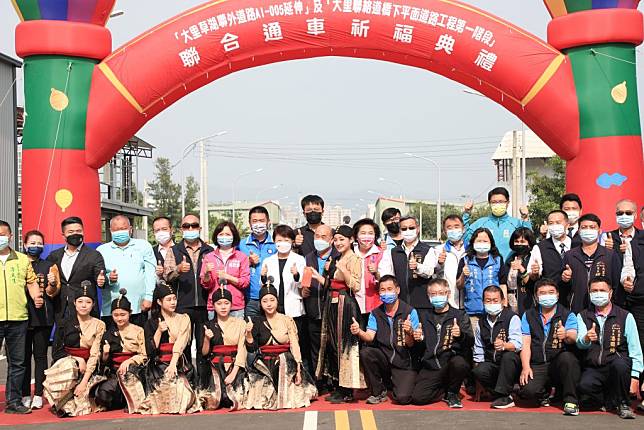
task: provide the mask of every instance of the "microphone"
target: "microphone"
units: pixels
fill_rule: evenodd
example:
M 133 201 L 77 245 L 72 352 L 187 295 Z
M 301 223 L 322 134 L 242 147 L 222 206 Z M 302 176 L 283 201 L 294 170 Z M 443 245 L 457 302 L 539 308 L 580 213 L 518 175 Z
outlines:
M 267 279 L 267 283 L 269 284 L 273 284 L 274 282 L 274 277 L 272 276 L 268 276 Z

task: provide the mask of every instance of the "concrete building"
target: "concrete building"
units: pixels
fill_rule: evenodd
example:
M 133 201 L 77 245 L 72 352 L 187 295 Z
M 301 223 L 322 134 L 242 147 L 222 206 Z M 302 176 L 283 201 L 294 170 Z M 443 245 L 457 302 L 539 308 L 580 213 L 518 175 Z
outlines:
M 345 224 L 345 218 L 347 217 L 352 218 L 352 213 L 351 209 L 346 209 L 341 206 L 337 205 L 335 206 L 325 207 L 323 216 L 322 221 L 333 228 L 336 228 L 344 224 Z M 358 220 L 356 219 L 351 219 L 350 224 Z
M 250 229 L 248 218 L 248 211 L 255 206 L 263 206 L 268 210 L 271 223 L 270 229 L 279 224 L 282 216 L 279 202 L 270 200 L 268 201 L 241 201 L 235 202 L 235 207 L 236 217 L 240 222 L 236 224 L 241 230 L 241 232 L 248 232 Z M 221 202 L 217 203 L 210 203 L 208 209 L 209 217 L 214 217 L 220 219 L 230 220 L 232 217 L 232 204 L 229 202 Z M 210 224 L 210 229 L 214 230 L 215 226 Z
M 18 181 L 18 155 L 17 151 L 18 135 L 17 121 L 18 117 L 16 82 L 16 69 L 22 66 L 21 62 L 5 55 L 0 52 L 0 194 L 3 200 L 0 206 L 0 219 L 9 223 L 14 231 L 15 242 L 12 246 L 17 247 L 21 232 L 19 228 Z

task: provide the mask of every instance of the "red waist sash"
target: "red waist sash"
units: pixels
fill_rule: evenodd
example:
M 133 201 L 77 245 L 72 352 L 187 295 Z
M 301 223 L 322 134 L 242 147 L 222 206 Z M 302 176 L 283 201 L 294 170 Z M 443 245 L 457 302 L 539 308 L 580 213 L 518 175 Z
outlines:
M 211 363 L 215 364 L 223 360 L 223 363 L 232 363 L 234 358 L 236 355 L 238 349 L 236 345 L 216 345 L 212 347 L 211 352 L 214 356 Z
M 260 351 L 264 358 L 270 360 L 275 359 L 281 354 L 290 351 L 290 344 L 281 344 L 279 345 L 265 345 L 260 347 Z
M 169 363 L 172 359 L 174 343 L 164 343 L 159 345 L 160 356 L 159 357 L 160 361 L 165 363 Z
M 349 290 L 345 282 L 333 279 L 330 284 L 331 294 L 333 298 L 337 298 L 339 295 L 341 291 L 345 291 Z
M 135 353 L 127 352 L 122 352 L 118 353 L 114 353 L 112 354 L 112 358 L 113 366 L 116 368 L 120 367 L 121 364 L 132 357 L 136 355 Z
M 67 353 L 72 356 L 82 358 L 86 361 L 89 359 L 90 355 L 90 349 L 86 348 L 81 348 L 67 347 L 67 346 L 64 348 Z

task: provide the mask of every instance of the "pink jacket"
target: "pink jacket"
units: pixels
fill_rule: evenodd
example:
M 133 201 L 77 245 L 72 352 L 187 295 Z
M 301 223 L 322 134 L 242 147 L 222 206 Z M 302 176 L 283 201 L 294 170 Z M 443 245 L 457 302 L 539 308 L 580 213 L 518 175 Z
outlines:
M 248 256 L 239 250 L 235 250 L 224 263 L 223 259 L 219 249 L 215 247 L 215 250 L 207 254 L 203 258 L 202 267 L 200 277 L 201 284 L 208 292 L 207 308 L 210 312 L 214 310 L 214 306 L 212 302 L 212 293 L 215 289 L 220 288 L 219 281 L 217 274 L 219 270 L 225 270 L 226 273 L 235 277 L 240 281 L 236 286 L 229 282 L 225 287 L 232 295 L 232 305 L 231 310 L 243 310 L 245 306 L 245 300 L 244 289 L 248 288 L 250 281 L 250 269 Z M 204 279 L 209 262 L 214 264 L 214 269 L 210 274 L 210 281 L 206 283 Z

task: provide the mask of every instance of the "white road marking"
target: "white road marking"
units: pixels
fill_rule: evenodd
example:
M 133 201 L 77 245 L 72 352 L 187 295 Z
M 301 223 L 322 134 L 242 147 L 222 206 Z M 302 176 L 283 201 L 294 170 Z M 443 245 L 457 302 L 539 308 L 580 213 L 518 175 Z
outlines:
M 318 415 L 318 411 L 306 411 L 304 417 L 303 430 L 317 430 L 318 425 L 317 423 Z

